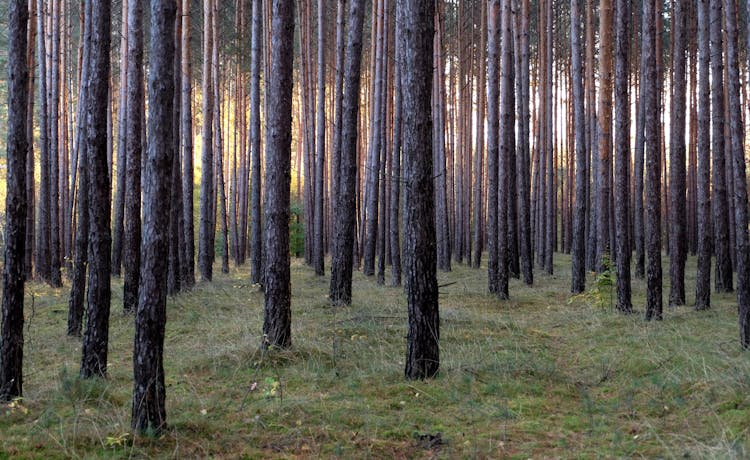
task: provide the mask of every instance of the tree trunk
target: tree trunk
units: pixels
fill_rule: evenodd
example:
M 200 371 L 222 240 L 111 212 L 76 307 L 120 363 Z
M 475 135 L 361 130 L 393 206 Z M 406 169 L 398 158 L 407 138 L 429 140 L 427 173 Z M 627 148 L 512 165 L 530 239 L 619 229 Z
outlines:
M 182 185 L 183 189 L 185 232 L 185 243 L 184 247 L 186 264 L 186 280 L 187 288 L 195 284 L 195 239 L 193 210 L 194 206 L 193 200 L 194 190 L 193 149 L 192 102 L 192 85 L 191 38 L 190 0 L 182 0 L 182 12 L 181 75 L 181 102 L 183 155 L 183 180 Z
M 320 276 L 324 275 L 324 212 L 324 178 L 325 156 L 325 94 L 325 23 L 325 0 L 318 0 L 317 5 L 318 22 L 317 77 L 317 118 L 316 127 L 317 131 L 316 148 L 315 183 L 315 195 L 313 261 L 315 273 Z
M 670 201 L 669 236 L 671 240 L 670 247 L 670 287 L 669 306 L 680 306 L 685 304 L 685 263 L 687 255 L 687 243 L 686 174 L 685 169 L 686 157 L 685 136 L 686 66 L 685 25 L 685 9 L 687 5 L 683 0 L 675 0 L 673 10 L 673 65 L 671 111 L 670 132 L 670 178 L 669 183 Z
M 144 214 L 141 283 L 135 322 L 135 332 L 133 362 L 134 366 L 134 383 L 131 428 L 141 433 L 159 434 L 166 426 L 165 391 L 163 352 L 166 318 L 166 280 L 170 214 L 163 211 L 169 208 L 174 150 L 173 136 L 175 78 L 174 49 L 176 3 L 171 0 L 151 0 L 149 95 L 149 137 L 144 182 Z
M 364 11 L 364 0 L 351 0 L 349 12 L 346 58 L 344 73 L 344 94 L 342 118 L 342 137 L 340 167 L 340 176 L 338 192 L 337 215 L 334 226 L 334 245 L 331 280 L 329 294 L 331 302 L 335 305 L 350 305 L 352 296 L 352 273 L 354 261 L 355 228 L 356 224 L 356 205 L 357 142 L 362 44 L 362 35 Z
M 514 148 L 515 140 L 509 134 L 514 128 L 514 115 L 515 105 L 511 95 L 514 88 L 512 79 L 513 65 L 511 21 L 511 13 L 510 0 L 502 0 L 501 26 L 500 87 L 500 105 L 498 167 L 498 229 L 498 256 L 497 295 L 502 299 L 508 299 L 508 282 L 510 267 L 510 252 L 509 229 L 511 224 L 509 209 L 512 195 L 510 178 L 511 172 L 511 149 Z
M 35 184 L 34 149 L 33 143 L 34 133 L 34 72 L 29 70 L 27 108 L 27 123 L 26 127 L 28 144 L 26 164 L 26 200 L 27 204 L 26 223 L 25 260 L 24 267 L 27 280 L 31 280 L 33 276 L 35 244 L 35 201 L 36 188 Z M 27 51 L 26 57 L 28 69 L 35 69 L 34 54 L 36 35 L 36 0 L 28 0 Z
M 488 36 L 487 45 L 488 67 L 487 102 L 487 120 L 488 125 L 487 136 L 488 195 L 487 228 L 488 274 L 488 289 L 490 293 L 497 293 L 499 287 L 498 268 L 501 263 L 498 259 L 498 246 L 500 233 L 498 231 L 498 190 L 499 108 L 498 85 L 500 78 L 499 66 L 500 36 L 501 27 L 500 18 L 500 0 L 492 0 L 488 8 Z
M 630 13 L 630 0 L 616 0 L 615 79 L 615 136 L 616 158 L 615 187 L 616 254 L 617 274 L 617 309 L 622 313 L 632 313 L 631 292 L 630 263 L 631 253 L 628 219 L 629 213 L 630 192 L 629 188 L 630 176 L 630 118 L 629 83 L 628 78 L 630 71 L 629 51 L 630 27 L 629 21 Z
M 37 248 L 35 268 L 37 278 L 49 282 L 51 266 L 50 239 L 51 212 L 50 205 L 50 149 L 47 90 L 48 80 L 47 70 L 44 4 L 43 0 L 37 0 L 38 36 L 39 85 L 40 143 L 40 175 L 39 204 L 37 238 Z
M 261 283 L 262 271 L 262 256 L 263 246 L 262 237 L 261 188 L 261 142 L 260 119 L 260 84 L 262 17 L 262 0 L 253 0 L 252 4 L 251 59 L 250 106 L 250 141 L 249 145 L 251 150 L 251 185 L 250 210 L 251 214 L 250 231 L 250 281 L 254 284 Z
M 401 49 L 398 44 L 400 40 L 400 28 L 396 26 L 395 52 L 396 57 L 395 61 L 394 90 L 393 147 L 393 153 L 391 177 L 390 228 L 390 246 L 392 266 L 391 287 L 401 286 L 402 267 L 400 238 L 400 228 L 401 202 L 400 198 L 402 177 L 401 163 L 402 137 L 402 123 L 403 117 L 402 100 L 401 77 L 402 70 Z
M 586 219 L 588 176 L 585 140 L 585 119 L 580 37 L 581 33 L 579 5 L 579 0 L 571 0 L 570 12 L 571 16 L 571 45 L 573 92 L 573 101 L 575 117 L 576 177 L 576 198 L 574 218 L 574 232 L 571 259 L 572 267 L 571 292 L 575 294 L 583 292 L 585 288 L 586 274 L 586 257 L 585 223 Z
M 698 58 L 699 62 L 698 95 L 698 147 L 697 187 L 698 215 L 698 253 L 696 283 L 696 310 L 704 310 L 710 308 L 710 276 L 712 247 L 711 199 L 710 126 L 711 117 L 710 108 L 710 89 L 709 85 L 710 57 L 710 40 L 709 31 L 710 11 L 709 6 L 710 0 L 698 0 Z
M 722 25 L 722 0 L 711 0 L 710 7 L 710 29 L 712 101 L 712 156 L 713 160 L 712 169 L 712 188 L 714 223 L 715 285 L 716 292 L 732 292 L 732 269 L 730 252 L 729 217 L 724 149 L 725 145 L 723 64 Z
M 599 61 L 600 83 L 598 129 L 598 168 L 596 180 L 597 184 L 597 273 L 606 270 L 605 258 L 612 257 L 610 244 L 609 225 L 610 194 L 611 190 L 610 181 L 610 166 L 612 103 L 612 0 L 602 0 L 600 4 L 600 57 Z
M 26 194 L 26 161 L 30 142 L 27 136 L 28 85 L 29 75 L 27 56 L 28 7 L 27 0 L 14 0 L 8 3 L 8 88 L 7 183 L 4 261 L 3 270 L 2 323 L 0 334 L 0 401 L 9 401 L 23 395 L 23 357 L 24 287 L 26 275 L 24 267 L 26 232 L 27 199 Z
M 201 95 L 203 106 L 202 111 L 203 115 L 202 136 L 202 163 L 200 203 L 199 253 L 198 260 L 202 281 L 212 281 L 212 267 L 214 256 L 214 242 L 215 238 L 214 225 L 215 216 L 213 212 L 214 208 L 214 189 L 213 114 L 214 107 L 213 98 L 212 67 L 212 22 L 213 10 L 211 1 L 204 1 L 203 75 L 203 85 Z
M 127 108 L 126 161 L 126 170 L 125 225 L 123 252 L 124 278 L 123 285 L 123 312 L 128 313 L 132 312 L 138 307 L 141 245 L 141 174 L 142 152 L 141 133 L 144 127 L 144 78 L 143 67 L 144 47 L 143 24 L 143 0 L 130 0 L 127 19 L 129 39 L 127 55 L 128 63 L 127 81 L 128 93 Z
M 112 269 L 113 275 L 119 277 L 123 260 L 123 243 L 126 184 L 127 159 L 126 154 L 127 131 L 128 75 L 128 34 L 129 30 L 128 19 L 128 0 L 122 0 L 122 32 L 121 41 L 120 90 L 118 124 L 117 173 L 117 187 L 114 199 L 113 210 L 113 240 Z
M 267 122 L 266 162 L 265 229 L 264 239 L 266 252 L 264 284 L 265 294 L 265 311 L 263 329 L 263 346 L 285 348 L 291 346 L 291 299 L 289 241 L 291 144 L 294 31 L 294 0 L 273 0 L 271 52 L 273 56 L 268 101 L 273 109 Z
M 87 124 L 86 143 L 88 162 L 89 188 L 89 212 L 90 226 L 88 256 L 88 283 L 86 321 L 80 374 L 82 378 L 105 377 L 107 372 L 107 355 L 111 290 L 110 285 L 111 263 L 110 206 L 110 184 L 107 159 L 107 97 L 109 84 L 110 62 L 109 54 L 111 37 L 110 1 L 94 0 L 91 7 L 91 37 L 89 57 L 89 68 L 87 82 L 88 93 L 86 97 L 86 120 Z
M 750 237 L 748 233 L 748 204 L 746 167 L 744 149 L 744 136 L 742 122 L 742 107 L 740 97 L 740 80 L 738 46 L 738 32 L 736 3 L 731 0 L 724 0 L 724 11 L 726 24 L 728 89 L 729 115 L 732 158 L 734 165 L 734 206 L 736 238 L 737 298 L 739 314 L 740 344 L 743 350 L 750 348 Z
M 409 323 L 405 368 L 406 379 L 422 379 L 434 377 L 439 370 L 439 320 L 434 211 L 434 188 L 431 145 L 432 132 L 431 91 L 433 80 L 432 58 L 434 23 L 434 2 L 430 0 L 398 0 L 396 7 L 398 18 L 401 53 L 405 67 L 411 71 L 401 73 L 403 105 L 403 128 L 404 176 L 406 181 L 405 240 L 406 283 Z
M 529 0 L 521 0 L 520 39 L 520 87 L 519 95 L 520 109 L 518 115 L 520 116 L 519 131 L 520 139 L 517 160 L 521 168 L 518 175 L 520 194 L 519 204 L 520 246 L 520 263 L 525 285 L 533 285 L 533 263 L 530 194 L 530 159 L 529 90 Z
M 50 141 L 49 145 L 50 171 L 50 260 L 50 285 L 57 288 L 62 286 L 61 272 L 60 205 L 59 163 L 60 159 L 60 132 L 59 128 L 60 110 L 60 64 L 59 60 L 60 52 L 60 37 L 59 10 L 60 0 L 51 0 L 51 7 L 52 11 L 51 46 L 52 56 L 50 74 L 50 100 L 48 104 L 49 116 Z
M 654 41 L 656 33 L 655 26 L 655 1 L 644 1 L 643 14 L 643 43 L 642 48 L 643 58 L 642 97 L 645 97 L 645 134 L 646 182 L 646 237 L 648 262 L 647 267 L 646 320 L 662 320 L 662 279 L 661 256 L 661 170 L 658 119 L 659 110 L 657 95 L 656 47 Z

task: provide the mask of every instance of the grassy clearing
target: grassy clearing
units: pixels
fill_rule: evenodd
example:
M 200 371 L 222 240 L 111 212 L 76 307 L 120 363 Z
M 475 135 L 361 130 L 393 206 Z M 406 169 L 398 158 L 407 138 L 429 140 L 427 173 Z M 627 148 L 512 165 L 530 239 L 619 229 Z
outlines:
M 750 456 L 750 356 L 737 347 L 736 305 L 732 295 L 713 295 L 713 310 L 698 313 L 687 307 L 666 311 L 663 323 L 645 324 L 641 315 L 625 316 L 569 298 L 569 258 L 556 255 L 555 278 L 536 273 L 537 286 L 528 289 L 516 280 L 511 281 L 511 301 L 501 302 L 486 293 L 486 272 L 456 266 L 452 273 L 439 275 L 441 284 L 455 283 L 441 289 L 441 375 L 431 382 L 407 382 L 402 378 L 406 328 L 403 290 L 380 286 L 356 273 L 352 308 L 331 309 L 326 300 L 328 282 L 297 261 L 293 262 L 293 349 L 264 355 L 258 352 L 262 319 L 262 295 L 249 283 L 246 267 L 169 300 L 165 358 L 170 430 L 159 439 L 131 436 L 129 424 L 132 384 L 132 318 L 121 315 L 121 283 L 113 282 L 109 378 L 105 381 L 79 381 L 80 341 L 64 337 L 68 289 L 56 291 L 34 283 L 28 287 L 25 400 L 0 407 L 0 458 L 112 458 L 137 457 L 302 458 L 313 457 L 374 458 L 684 457 L 740 458 Z M 634 306 L 644 310 L 644 283 L 634 282 Z M 693 280 L 688 278 L 688 298 L 693 296 Z M 693 277 L 695 260 L 689 260 L 688 274 Z

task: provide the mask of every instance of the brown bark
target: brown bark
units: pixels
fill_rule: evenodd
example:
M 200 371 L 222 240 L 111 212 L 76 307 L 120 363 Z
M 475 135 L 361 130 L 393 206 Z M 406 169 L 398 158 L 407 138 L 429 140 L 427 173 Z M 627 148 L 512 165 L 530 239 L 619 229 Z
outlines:
M 700 310 L 710 309 L 710 286 L 712 225 L 711 224 L 711 192 L 710 125 L 710 90 L 709 86 L 710 48 L 709 25 L 710 17 L 709 0 L 698 0 L 698 58 L 699 62 L 698 95 L 698 119 L 697 146 L 698 150 L 697 181 L 697 196 L 698 206 L 697 213 L 698 253 L 696 283 L 696 298 L 695 309 Z

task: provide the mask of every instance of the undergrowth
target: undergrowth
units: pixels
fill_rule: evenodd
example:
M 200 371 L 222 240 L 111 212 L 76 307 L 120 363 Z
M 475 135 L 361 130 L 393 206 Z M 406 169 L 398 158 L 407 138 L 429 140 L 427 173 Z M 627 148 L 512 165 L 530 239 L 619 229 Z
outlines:
M 667 457 L 742 458 L 750 455 L 750 355 L 739 350 L 736 337 L 736 304 L 732 294 L 712 295 L 712 310 L 699 313 L 687 306 L 666 311 L 663 323 L 645 323 L 640 315 L 621 316 L 609 308 L 608 282 L 589 276 L 588 283 L 597 295 L 570 299 L 569 259 L 557 254 L 554 278 L 537 272 L 535 287 L 526 287 L 516 279 L 510 282 L 511 301 L 500 301 L 486 293 L 486 269 L 474 270 L 456 264 L 452 273 L 439 273 L 441 313 L 441 372 L 436 380 L 412 383 L 402 378 L 407 321 L 403 289 L 382 286 L 356 272 L 352 307 L 330 308 L 327 298 L 328 281 L 293 260 L 293 348 L 261 352 L 262 294 L 249 283 L 246 266 L 169 300 L 165 358 L 169 430 L 159 437 L 135 437 L 130 429 L 133 317 L 121 315 L 121 283 L 114 280 L 107 380 L 78 380 L 81 341 L 65 337 L 67 291 L 29 284 L 26 315 L 25 398 L 0 406 L 0 458 L 318 458 L 392 458 Z M 634 307 L 645 305 L 643 280 L 633 281 Z M 687 291 L 693 293 L 695 260 L 689 259 Z

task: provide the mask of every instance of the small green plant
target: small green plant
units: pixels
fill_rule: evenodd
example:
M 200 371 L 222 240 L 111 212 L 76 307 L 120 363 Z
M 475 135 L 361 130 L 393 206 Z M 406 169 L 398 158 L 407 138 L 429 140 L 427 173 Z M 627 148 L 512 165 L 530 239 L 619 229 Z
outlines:
M 116 449 L 125 445 L 129 442 L 130 433 L 124 432 L 126 433 L 115 434 L 117 435 L 108 436 L 105 438 L 104 443 L 105 447 Z
M 264 393 L 264 397 L 268 399 L 276 398 L 279 394 L 280 390 L 280 382 L 272 377 L 268 377 L 264 380 L 265 386 Z
M 602 270 L 595 275 L 594 282 L 590 289 L 583 293 L 574 296 L 570 299 L 569 303 L 580 300 L 589 304 L 603 309 L 607 307 L 612 308 L 614 300 L 613 287 L 616 281 L 616 273 L 608 253 L 604 253 L 602 257 Z

